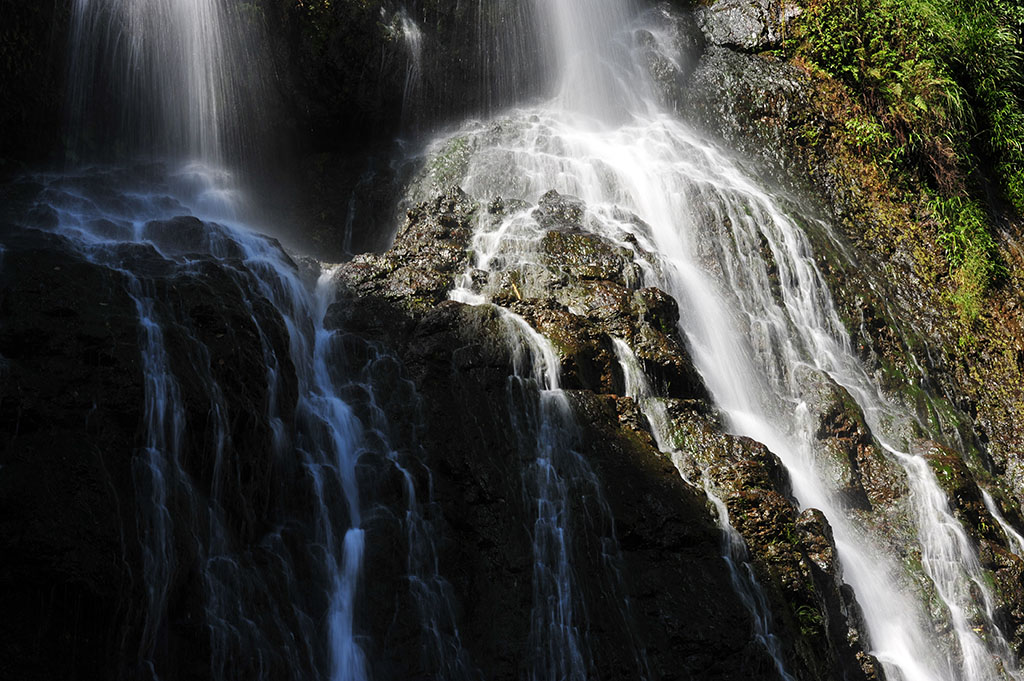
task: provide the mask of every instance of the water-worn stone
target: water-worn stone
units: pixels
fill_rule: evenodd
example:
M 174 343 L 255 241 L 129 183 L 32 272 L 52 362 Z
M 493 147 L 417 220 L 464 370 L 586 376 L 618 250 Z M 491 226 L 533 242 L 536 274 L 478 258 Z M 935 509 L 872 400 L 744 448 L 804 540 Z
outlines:
M 697 24 L 692 12 L 675 9 L 669 2 L 660 2 L 642 16 L 641 23 L 644 28 L 638 29 L 635 34 L 637 57 L 646 70 L 665 108 L 677 112 L 681 110 L 686 94 L 687 83 L 705 46 L 704 36 Z
M 801 9 L 797 4 L 783 0 L 717 0 L 696 10 L 696 19 L 708 42 L 713 45 L 734 48 L 749 51 L 757 51 L 779 46 L 785 35 L 786 23 L 800 15 Z
M 814 95 L 809 76 L 790 63 L 764 55 L 746 54 L 721 47 L 710 47 L 703 56 L 690 82 L 686 112 L 693 122 L 724 141 L 729 148 L 763 165 L 776 181 L 784 181 L 789 178 L 783 171 L 797 167 L 790 150 L 790 131 L 813 112 L 810 102 Z
M 843 504 L 851 509 L 869 512 L 873 510 L 883 511 L 907 493 L 906 481 L 899 466 L 888 459 L 873 437 L 857 404 L 847 392 L 826 375 L 809 367 L 797 368 L 796 381 L 807 408 L 829 484 Z
M 592 467 L 597 477 L 565 475 L 570 491 L 570 540 L 574 578 L 581 598 L 576 608 L 595 675 L 605 678 L 632 677 L 642 664 L 660 678 L 726 679 L 736 674 L 772 679 L 773 667 L 763 651 L 747 637 L 746 613 L 730 589 L 719 553 L 719 536 L 699 493 L 685 484 L 668 461 L 658 454 L 648 433 L 622 423 L 618 398 L 580 389 L 568 395 L 581 428 L 566 431 L 572 446 Z M 460 638 L 474 664 L 490 679 L 519 679 L 527 661 L 532 597 L 531 534 L 536 503 L 523 492 L 530 475 L 528 416 L 535 397 L 509 386 L 514 356 L 501 311 L 491 306 L 473 307 L 447 300 L 425 311 L 399 305 L 388 319 L 396 328 L 375 334 L 360 332 L 372 344 L 385 343 L 401 360 L 404 374 L 415 384 L 421 418 L 416 428 L 422 460 L 432 471 L 421 492 L 439 512 L 439 565 L 449 581 L 453 607 L 459 616 Z M 361 596 L 376 657 L 391 659 L 395 674 L 412 674 L 407 651 L 419 641 L 391 623 L 412 604 L 384 588 L 370 587 Z M 367 558 L 367 572 L 385 585 L 396 576 L 385 557 L 375 552 Z M 355 323 L 353 328 L 380 330 L 376 325 Z M 612 520 L 619 553 L 611 542 Z M 395 418 L 410 418 L 396 410 Z
M 191 678 L 209 670 L 211 637 L 205 626 L 203 566 L 197 554 L 216 525 L 232 549 L 234 575 L 253 575 L 260 560 L 253 553 L 271 530 L 290 483 L 302 471 L 278 458 L 268 411 L 267 356 L 277 356 L 276 417 L 283 431 L 291 426 L 297 394 L 296 376 L 288 356 L 288 335 L 279 312 L 249 286 L 240 262 L 227 267 L 196 253 L 183 274 L 148 245 L 124 245 L 120 256 L 140 274 L 138 287 L 153 301 L 151 321 L 159 321 L 168 368 L 182 407 L 182 429 L 176 459 L 163 469 L 167 507 L 173 511 L 167 525 L 173 557 L 167 559 L 165 620 L 161 624 L 163 647 L 153 652 L 143 637 L 147 607 L 146 556 L 154 539 L 146 534 L 156 501 L 147 446 L 149 396 L 140 344 L 144 332 L 126 274 L 89 261 L 58 236 L 2 224 L 0 234 L 4 247 L 0 278 L 0 353 L 3 376 L 0 386 L 0 546 L 5 558 L 1 573 L 0 678 L 134 678 L 144 673 L 138 666 L 147 656 L 163 677 Z M 292 598 L 274 575 L 255 586 L 251 602 L 267 604 L 251 617 L 271 634 L 275 609 Z M 259 662 L 282 679 L 292 673 L 283 646 Z M 257 673 L 245 662 L 238 660 L 239 673 Z M 253 584 L 233 584 L 238 595 Z
M 678 335 L 678 308 L 669 295 L 623 277 L 635 254 L 581 230 L 587 209 L 580 201 L 549 193 L 534 214 L 551 228 L 541 245 L 546 261 L 499 271 L 480 287 L 551 340 L 563 367 L 562 378 L 579 427 L 570 437 L 595 473 L 566 483 L 598 486 L 571 493 L 574 572 L 582 590 L 596 676 L 632 676 L 636 641 L 646 644 L 646 663 L 657 678 L 720 678 L 742 668 L 748 677 L 773 677 L 776 672 L 764 649 L 744 634 L 734 638 L 729 628 L 748 616 L 735 608 L 734 594 L 707 581 L 728 579 L 719 561 L 719 538 L 700 493 L 684 483 L 669 461 L 657 452 L 647 422 L 631 399 L 602 393 L 622 393 L 622 379 L 610 338 L 621 337 L 630 344 L 662 393 L 686 397 L 673 403 L 696 416 L 684 421 L 698 448 L 714 461 L 722 485 L 736 485 L 727 501 L 748 541 L 762 550 L 756 562 L 770 578 L 780 635 L 788 641 L 796 667 L 813 671 L 813 678 L 839 678 L 839 652 L 853 660 L 857 641 L 848 641 L 850 612 L 840 600 L 841 578 L 827 526 L 816 515 L 798 526 L 784 471 L 775 456 L 748 440 L 726 436 L 710 414 L 706 391 Z M 529 396 L 509 380 L 514 360 L 503 312 L 492 306 L 471 307 L 434 298 L 432 306 L 407 303 L 421 294 L 381 284 L 386 275 L 363 276 L 364 260 L 339 270 L 340 295 L 328 318 L 373 344 L 383 343 L 402 360 L 403 371 L 415 385 L 423 408 L 421 451 L 432 472 L 433 503 L 443 518 L 442 567 L 451 580 L 461 621 L 461 639 L 488 678 L 513 678 L 529 622 L 523 617 L 531 597 L 526 563 L 532 503 L 523 496 L 523 427 L 530 439 Z M 396 268 L 433 266 L 399 237 L 393 250 L 372 261 Z M 609 583 L 605 565 L 593 562 L 596 554 L 622 561 L 619 586 Z M 379 612 L 369 626 L 380 627 L 398 605 L 377 598 L 368 610 Z M 621 555 L 615 559 L 600 528 L 614 519 Z M 630 601 L 628 614 L 607 597 L 608 590 L 621 588 Z M 376 557 L 367 569 L 376 574 L 387 573 L 386 562 Z M 384 645 L 411 645 L 394 639 Z M 571 251 L 559 258 L 561 244 Z
M 411 209 L 396 239 L 396 246 L 383 255 L 369 254 L 360 255 L 342 266 L 338 276 L 346 283 L 346 295 L 361 295 L 423 310 L 442 302 L 454 285 L 455 277 L 466 269 L 469 262 L 468 245 L 472 236 L 473 218 L 480 207 L 457 187 L 431 201 Z
M 880 667 L 870 655 L 866 631 L 850 587 L 844 584 L 831 530 L 823 514 L 811 508 L 798 514 L 785 469 L 775 455 L 751 439 L 724 435 L 714 418 L 684 403 L 669 402 L 672 443 L 690 480 L 700 480 L 726 505 L 732 525 L 742 535 L 750 551 L 755 571 L 766 591 L 776 621 L 781 626 L 796 675 L 811 678 L 845 678 L 855 668 L 866 678 L 878 678 Z

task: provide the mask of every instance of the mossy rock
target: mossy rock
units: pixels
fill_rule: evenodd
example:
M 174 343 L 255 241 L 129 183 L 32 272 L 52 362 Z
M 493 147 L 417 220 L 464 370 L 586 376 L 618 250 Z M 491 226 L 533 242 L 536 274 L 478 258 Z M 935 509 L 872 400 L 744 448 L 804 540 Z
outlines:
M 626 286 L 635 285 L 640 278 L 632 265 L 632 254 L 628 249 L 615 247 L 597 236 L 580 232 L 550 231 L 544 237 L 541 245 L 544 261 L 549 267 L 561 269 L 574 278 L 582 280 L 609 280 Z

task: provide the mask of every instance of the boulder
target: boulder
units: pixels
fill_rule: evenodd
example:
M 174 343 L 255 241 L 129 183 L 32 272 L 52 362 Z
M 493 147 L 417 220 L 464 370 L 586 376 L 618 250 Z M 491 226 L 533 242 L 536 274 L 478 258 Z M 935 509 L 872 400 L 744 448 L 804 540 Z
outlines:
M 696 19 L 708 42 L 712 45 L 747 51 L 760 51 L 779 46 L 785 36 L 786 23 L 802 14 L 802 9 L 795 3 L 784 0 L 717 0 L 696 9 Z

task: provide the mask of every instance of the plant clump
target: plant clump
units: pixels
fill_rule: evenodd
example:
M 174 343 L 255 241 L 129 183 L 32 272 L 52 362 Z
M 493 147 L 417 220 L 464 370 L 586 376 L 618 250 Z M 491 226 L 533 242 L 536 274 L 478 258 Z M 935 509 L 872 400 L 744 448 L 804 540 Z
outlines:
M 1022 214 L 1024 206 L 1024 8 L 1011 0 L 955 2 L 951 0 L 811 0 L 805 10 L 788 24 L 783 52 L 845 85 L 857 105 L 842 124 L 847 145 L 871 161 L 892 184 L 911 190 L 919 187 L 929 198 L 924 216 L 934 223 L 954 289 L 949 298 L 967 324 L 980 317 L 987 292 L 999 284 L 1006 269 L 993 236 L 995 217 L 1004 205 Z

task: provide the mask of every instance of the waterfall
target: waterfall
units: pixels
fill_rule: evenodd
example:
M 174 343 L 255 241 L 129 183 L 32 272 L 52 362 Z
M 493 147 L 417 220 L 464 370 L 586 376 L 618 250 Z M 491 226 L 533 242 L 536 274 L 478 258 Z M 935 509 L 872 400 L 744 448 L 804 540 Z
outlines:
M 464 649 L 451 587 L 442 573 L 438 532 L 430 513 L 431 471 L 419 460 L 415 388 L 403 384 L 400 415 L 384 407 L 384 376 L 402 375 L 401 362 L 371 342 L 359 348 L 360 367 L 348 355 L 357 343 L 324 322 L 334 301 L 336 268 L 289 255 L 279 243 L 239 221 L 246 205 L 235 178 L 247 159 L 258 154 L 264 71 L 250 4 L 223 0 L 74 0 L 69 103 L 73 161 L 136 158 L 132 163 L 22 179 L 35 197 L 22 225 L 1 225 L 6 233 L 22 230 L 75 263 L 100 271 L 132 304 L 142 396 L 137 441 L 130 457 L 131 511 L 141 570 L 127 590 L 140 631 L 120 635 L 125 678 L 369 681 L 389 677 L 381 642 L 366 632 L 376 523 L 385 516 L 401 529 L 383 551 L 402 552 L 396 612 L 420 647 L 408 653 L 410 676 L 458 681 L 481 678 Z M 505 199 L 508 210 L 480 218 L 472 243 L 472 263 L 448 296 L 468 305 L 495 305 L 491 294 L 505 270 L 531 266 L 547 230 L 531 209 L 550 189 L 583 200 L 579 226 L 631 254 L 643 285 L 660 287 L 680 303 L 679 330 L 729 432 L 757 440 L 779 456 L 801 507 L 822 510 L 834 533 L 845 580 L 854 588 L 876 655 L 891 681 L 1023 681 L 1015 655 L 998 625 L 993 590 L 972 543 L 910 434 L 912 417 L 887 400 L 856 357 L 798 216 L 742 163 L 674 115 L 665 91 L 686 67 L 682 25 L 665 5 L 645 10 L 635 0 L 477 0 L 477 35 L 495 37 L 480 71 L 498 81 L 477 103 L 486 113 L 544 87 L 545 99 L 445 133 L 427 149 L 434 161 L 409 190 L 414 199 L 452 181 L 479 200 Z M 591 631 L 628 636 L 630 679 L 652 676 L 625 598 L 616 526 L 594 467 L 583 455 L 572 395 L 562 387 L 556 348 L 519 315 L 500 307 L 497 313 L 513 366 L 506 386 L 529 538 L 529 630 L 519 671 L 530 681 L 587 681 L 600 666 Z M 854 400 L 889 464 L 903 476 L 920 566 L 911 568 L 830 488 L 816 435 L 808 377 L 833 382 Z M 767 672 L 793 681 L 768 603 L 726 507 L 706 481 L 687 480 L 704 490 L 717 513 L 725 566 L 752 625 L 751 637 L 775 664 Z M 402 91 L 410 128 L 430 88 L 431 37 L 419 3 L 387 8 L 408 60 Z M 686 469 L 667 437 L 670 418 L 627 345 L 614 341 L 627 393 L 641 405 L 661 450 Z M 586 545 L 600 571 L 598 590 L 616 621 L 593 623 L 575 565 Z M 219 367 L 232 352 L 258 358 L 256 375 L 234 376 Z M 985 491 L 982 499 L 1018 554 L 1024 542 Z M 373 475 L 386 476 L 398 503 L 373 499 Z M 347 251 L 358 223 L 354 195 L 344 227 Z M 503 16 L 515 27 L 503 36 Z
M 543 3 L 560 75 L 552 99 L 540 106 L 510 112 L 490 122 L 474 122 L 435 142 L 429 153 L 442 154 L 456 146 L 467 155 L 451 179 L 480 200 L 517 199 L 535 203 L 548 189 L 579 197 L 590 207 L 583 226 L 622 247 L 657 255 L 654 267 L 637 254 L 645 285 L 656 285 L 674 296 L 682 308 L 680 324 L 700 373 L 733 432 L 754 438 L 776 452 L 788 470 L 801 506 L 823 510 L 832 526 L 846 575 L 863 609 L 874 653 L 883 663 L 890 678 L 908 681 L 966 681 L 1019 678 L 1014 657 L 991 615 L 992 597 L 974 551 L 924 460 L 909 453 L 892 426 L 908 419 L 885 401 L 856 358 L 802 228 L 742 165 L 668 112 L 657 100 L 657 84 L 628 47 L 637 34 L 669 30 L 667 14 L 656 11 L 637 15 L 627 3 L 550 0 Z M 815 454 L 816 438 L 809 427 L 799 375 L 807 366 L 828 375 L 855 399 L 876 438 L 907 477 L 923 570 L 941 600 L 940 620 L 947 619 L 955 640 L 949 646 L 934 633 L 931 617 L 908 584 L 899 558 L 888 553 L 830 493 Z M 473 242 L 474 268 L 497 274 L 506 266 L 527 263 L 545 230 L 523 209 L 494 225 L 482 223 Z M 467 275 L 455 298 L 479 303 L 487 294 L 471 293 Z M 682 63 L 686 55 L 668 54 L 668 61 Z M 776 285 L 766 258 L 778 269 Z
M 113 154 L 170 157 L 218 166 L 251 155 L 258 146 L 250 136 L 259 129 L 264 87 L 262 56 L 255 42 L 256 21 L 245 13 L 245 7 L 220 0 L 75 0 L 72 14 L 69 119 L 73 153 L 86 161 Z
M 361 451 L 362 426 L 339 396 L 327 369 L 337 348 L 321 322 L 332 295 L 328 272 L 318 289 L 310 290 L 289 258 L 274 241 L 236 225 L 181 221 L 195 195 L 177 193 L 159 181 L 153 186 L 125 173 L 106 178 L 94 168 L 87 176 L 44 176 L 40 208 L 52 210 L 57 220 L 52 229 L 78 256 L 123 278 L 137 309 L 142 370 L 145 380 L 145 444 L 134 460 L 147 601 L 139 662 L 156 679 L 169 664 L 164 647 L 169 591 L 183 570 L 198 570 L 211 653 L 210 678 L 233 678 L 240 659 L 262 659 L 251 678 L 291 678 L 300 679 L 318 666 L 314 630 L 301 631 L 321 606 L 307 599 L 308 589 L 293 580 L 300 562 L 313 558 L 317 584 L 326 591 L 331 679 L 367 679 L 365 660 L 353 628 L 354 596 L 360 578 L 364 536 L 354 464 Z M 275 575 L 264 573 L 230 540 L 225 493 L 238 462 L 224 460 L 231 447 L 224 388 L 211 372 L 209 351 L 192 331 L 187 336 L 186 353 L 210 403 L 208 424 L 186 422 L 186 409 L 178 372 L 166 343 L 167 329 L 188 330 L 191 320 L 174 315 L 174 298 L 162 291 L 167 277 L 203 277 L 205 263 L 215 263 L 245 295 L 252 321 L 256 324 L 266 370 L 267 412 L 259 416 L 270 425 L 272 455 L 297 464 L 294 481 L 315 502 L 306 556 L 295 556 L 271 533 L 261 550 L 280 563 Z M 212 458 L 210 490 L 206 494 L 183 463 L 186 437 L 203 437 L 203 454 Z M 294 431 L 284 427 L 286 404 L 281 393 L 285 364 L 294 367 L 299 392 Z M 288 348 L 275 347 L 264 307 L 268 302 L 282 317 L 288 332 Z M 248 590 L 279 593 L 275 581 L 284 578 L 284 600 L 263 608 Z M 279 657 L 285 661 L 277 667 L 268 661 Z M 201 225 L 201 234 L 189 230 L 190 225 Z
M 706 495 L 715 507 L 723 541 L 723 558 L 729 570 L 732 586 L 751 615 L 755 638 L 770 656 L 782 681 L 795 681 L 794 677 L 787 671 L 781 644 L 774 633 L 774 623 L 764 590 L 757 579 L 749 562 L 749 554 L 743 538 L 731 523 L 726 505 L 710 488 L 706 480 L 703 486 Z M 670 420 L 664 405 L 658 398 L 642 368 L 641 363 L 627 343 L 620 339 L 613 339 L 616 355 L 623 371 L 626 395 L 637 401 L 652 427 L 653 434 L 660 450 L 671 456 L 680 473 L 690 484 L 694 483 L 685 476 L 685 453 L 675 450 L 670 444 Z

